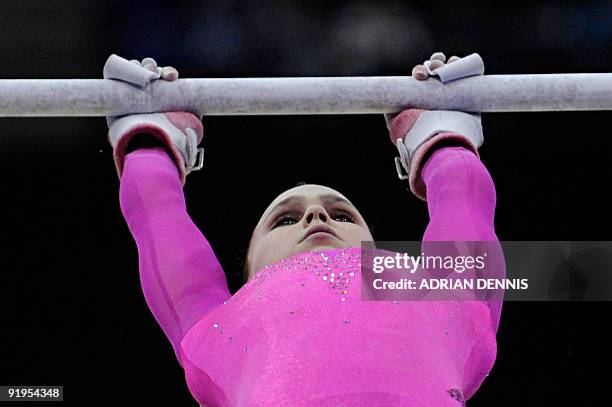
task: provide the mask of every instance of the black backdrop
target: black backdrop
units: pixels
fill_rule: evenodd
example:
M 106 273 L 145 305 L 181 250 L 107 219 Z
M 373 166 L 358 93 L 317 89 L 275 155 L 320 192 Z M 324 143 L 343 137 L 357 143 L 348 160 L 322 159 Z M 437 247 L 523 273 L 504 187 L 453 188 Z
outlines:
M 99 78 L 106 57 L 113 52 L 128 58 L 155 57 L 160 64 L 177 66 L 183 77 L 386 75 L 409 74 L 411 67 L 437 50 L 459 55 L 480 52 L 490 74 L 584 72 L 611 72 L 612 8 L 609 2 L 480 4 L 467 2 L 336 2 L 332 5 L 291 2 L 186 2 L 170 6 L 158 1 L 101 4 L 72 1 L 3 1 L 0 16 L 0 78 Z M 197 405 L 188 392 L 183 375 L 170 346 L 147 308 L 140 288 L 136 247 L 118 208 L 118 186 L 103 118 L 4 118 L 0 120 L 0 154 L 2 201 L 0 276 L 0 385 L 64 385 L 66 405 Z M 389 142 L 382 115 L 349 116 L 205 117 L 205 169 L 189 176 L 185 191 L 191 216 L 210 241 L 226 271 L 233 293 L 241 286 L 238 267 L 253 228 L 263 210 L 276 195 L 299 181 L 329 185 L 350 197 L 373 228 L 376 240 L 420 240 L 428 220 L 426 204 L 412 196 L 394 174 L 395 149 Z M 610 112 L 569 112 L 553 113 L 483 114 L 485 141 L 480 153 L 497 187 L 496 231 L 500 240 L 610 240 Z M 505 303 L 499 331 L 497 363 L 469 406 L 553 405 L 573 399 L 585 406 L 606 395 L 610 302 Z

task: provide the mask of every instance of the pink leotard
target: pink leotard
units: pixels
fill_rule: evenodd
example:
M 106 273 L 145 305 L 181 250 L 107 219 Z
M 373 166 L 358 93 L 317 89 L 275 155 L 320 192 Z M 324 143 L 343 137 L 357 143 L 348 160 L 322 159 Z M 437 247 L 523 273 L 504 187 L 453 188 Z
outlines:
M 163 149 L 157 147 L 137 150 L 127 155 L 120 185 L 121 210 L 138 247 L 141 284 L 148 306 L 171 343 L 184 371 L 189 391 L 201 406 L 318 406 L 415 406 L 458 407 L 474 394 L 490 371 L 496 358 L 496 337 L 502 302 L 458 301 L 360 301 L 360 247 L 355 247 L 302 253 L 267 266 L 232 296 L 224 272 L 207 240 L 187 214 L 184 195 L 176 166 Z M 422 240 L 498 240 L 494 230 L 495 188 L 487 169 L 473 153 L 459 146 L 445 146 L 434 152 L 423 168 L 430 220 Z

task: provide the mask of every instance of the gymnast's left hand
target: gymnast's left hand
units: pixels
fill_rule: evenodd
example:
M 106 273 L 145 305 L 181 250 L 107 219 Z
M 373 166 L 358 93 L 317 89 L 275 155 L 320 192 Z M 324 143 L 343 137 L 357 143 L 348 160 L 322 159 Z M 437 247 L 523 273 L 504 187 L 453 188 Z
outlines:
M 449 143 L 466 147 L 479 157 L 478 149 L 482 144 L 484 140 L 480 116 L 478 112 L 469 113 L 456 111 L 442 110 L 431 111 L 415 108 L 407 107 L 401 112 L 384 115 L 391 140 L 399 152 L 399 157 L 395 159 L 397 173 L 400 179 L 408 179 L 411 191 L 419 198 L 426 201 L 426 195 L 425 186 L 421 178 L 421 169 L 429 154 L 444 143 Z M 412 70 L 412 77 L 418 81 L 439 80 L 444 84 L 471 76 L 482 75 L 484 71 L 484 64 L 481 57 L 475 53 L 463 58 L 452 56 L 447 63 L 445 55 L 441 52 L 436 52 L 422 64 L 416 65 Z M 405 170 L 407 175 L 402 174 L 401 167 Z
M 422 63 L 414 66 L 411 73 L 412 78 L 421 81 L 425 81 L 431 77 L 438 76 L 441 82 L 444 83 L 454 80 L 460 79 L 468 76 L 481 75 L 484 73 L 484 66 L 482 63 L 482 69 L 478 64 L 483 62 L 478 54 L 473 54 L 469 56 L 470 60 L 466 65 L 463 60 L 463 66 L 456 70 L 449 70 L 446 66 L 463 59 L 455 55 L 451 56 L 448 60 L 443 52 L 434 52 L 430 58 Z M 390 130 L 392 120 L 401 112 L 393 113 L 384 114 L 385 121 L 389 130 Z

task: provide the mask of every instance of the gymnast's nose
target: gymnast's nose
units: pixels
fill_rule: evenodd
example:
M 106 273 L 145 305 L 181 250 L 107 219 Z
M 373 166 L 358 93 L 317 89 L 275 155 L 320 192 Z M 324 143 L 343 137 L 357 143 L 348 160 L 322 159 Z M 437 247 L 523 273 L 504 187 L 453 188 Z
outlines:
M 329 219 L 329 216 L 324 208 L 320 205 L 310 205 L 307 209 L 304 215 L 303 220 L 305 222 L 305 226 L 315 223 L 320 222 L 327 223 Z

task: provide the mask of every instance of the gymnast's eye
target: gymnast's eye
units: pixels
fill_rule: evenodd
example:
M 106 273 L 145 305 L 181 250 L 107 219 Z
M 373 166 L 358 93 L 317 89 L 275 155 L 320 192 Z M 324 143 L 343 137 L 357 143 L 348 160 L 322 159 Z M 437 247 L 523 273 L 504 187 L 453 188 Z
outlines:
M 353 217 L 346 213 L 342 212 L 337 212 L 332 216 L 332 220 L 333 219 L 340 222 L 346 222 L 355 223 Z M 342 220 L 337 220 L 340 219 Z
M 297 223 L 297 219 L 293 216 L 289 215 L 282 215 L 282 216 L 278 218 L 275 222 L 273 226 L 273 228 L 275 228 L 279 226 L 285 226 Z

